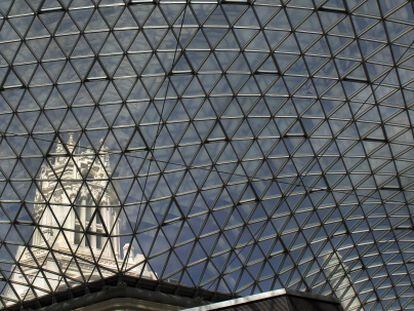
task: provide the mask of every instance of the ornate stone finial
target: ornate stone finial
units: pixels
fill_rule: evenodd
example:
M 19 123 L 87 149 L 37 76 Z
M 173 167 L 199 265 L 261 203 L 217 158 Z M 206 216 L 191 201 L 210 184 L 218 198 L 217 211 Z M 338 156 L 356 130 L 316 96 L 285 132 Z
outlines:
M 103 164 L 106 168 L 109 168 L 110 161 L 109 160 L 109 149 L 106 145 L 103 138 L 100 141 L 101 146 L 100 149 L 100 157 Z
M 67 151 L 68 149 L 69 153 L 73 153 L 73 152 L 75 148 L 75 144 L 74 140 L 73 135 L 74 134 L 70 133 L 67 144 L 66 143 Z
M 54 156 L 55 156 L 54 163 L 56 165 L 63 163 L 65 154 L 66 156 L 66 151 L 61 139 L 58 136 L 58 142 L 57 140 Z
M 128 255 L 129 255 L 128 252 L 129 247 L 130 249 L 130 245 L 131 244 L 128 243 L 124 244 L 123 249 L 123 259 L 126 260 Z M 132 252 L 132 249 L 131 250 Z
M 58 154 L 64 154 L 65 152 L 63 145 L 60 139 L 59 139 L 56 145 L 55 153 Z
M 106 149 L 105 143 L 104 142 L 104 138 L 102 138 L 99 140 L 100 144 L 101 147 L 99 147 L 103 150 Z

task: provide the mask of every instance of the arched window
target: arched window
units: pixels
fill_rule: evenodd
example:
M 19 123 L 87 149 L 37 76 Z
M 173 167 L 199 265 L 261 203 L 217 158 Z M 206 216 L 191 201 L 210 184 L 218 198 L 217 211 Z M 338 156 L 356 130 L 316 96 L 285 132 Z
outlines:
M 76 245 L 87 246 L 91 245 L 97 249 L 101 249 L 103 245 L 102 239 L 104 231 L 102 217 L 98 208 L 97 210 L 92 196 L 88 196 L 81 196 L 78 198 L 76 200 L 74 208 L 76 214 L 74 222 L 74 244 Z M 82 240 L 82 236 L 84 235 L 84 229 L 94 234 L 85 234 L 85 236 Z
M 82 197 L 78 197 L 75 202 L 74 205 L 74 209 L 75 213 L 74 218 L 74 244 L 77 245 L 81 243 L 82 235 L 82 225 L 81 227 L 83 216 L 83 210 L 82 206 L 84 202 L 83 198 Z

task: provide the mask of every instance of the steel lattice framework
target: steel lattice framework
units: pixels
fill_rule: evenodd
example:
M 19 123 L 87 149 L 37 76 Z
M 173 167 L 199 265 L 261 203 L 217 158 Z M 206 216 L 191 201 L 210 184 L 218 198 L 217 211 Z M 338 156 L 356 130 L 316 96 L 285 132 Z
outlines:
M 414 143 L 412 123 L 414 99 L 414 9 L 412 0 L 228 0 L 217 1 L 59 0 L 0 0 L 0 274 L 1 304 L 17 303 L 29 297 L 11 293 L 17 282 L 13 275 L 20 273 L 32 298 L 41 295 L 31 275 L 48 273 L 46 279 L 60 282 L 42 289 L 45 295 L 110 274 L 128 273 L 128 265 L 116 262 L 115 269 L 101 264 L 101 257 L 91 247 L 89 259 L 69 242 L 73 234 L 89 246 L 102 235 L 101 247 L 116 255 L 115 239 L 128 246 L 123 253 L 143 254 L 141 263 L 160 280 L 227 293 L 245 295 L 277 288 L 288 288 L 338 296 L 348 309 L 385 310 L 414 310 Z M 102 216 L 101 198 L 91 193 L 98 179 L 111 194 L 113 202 L 106 207 L 116 215 L 116 223 L 102 225 L 102 231 L 80 220 L 79 204 Z M 52 205 L 53 191 L 41 193 L 46 182 L 68 198 L 59 205 L 77 217 L 75 228 L 65 223 Z M 67 277 L 58 256 L 66 256 L 79 266 L 79 278 Z M 84 156 L 103 167 L 104 176 L 91 175 L 92 168 L 81 168 L 76 160 Z M 79 178 L 73 180 L 54 168 L 58 160 L 73 167 Z M 94 198 L 85 203 L 63 190 L 74 185 Z M 57 268 L 46 272 L 38 252 L 47 252 L 47 260 L 54 261 Z M 67 239 L 66 253 L 56 249 L 56 234 Z M 30 258 L 31 272 L 24 265 L 22 252 Z M 94 268 L 88 275 L 80 267 L 86 262 Z M 41 215 L 47 210 L 51 215 L 47 227 Z M 36 230 L 42 244 L 33 243 Z M 46 168 L 53 173 L 41 175 Z

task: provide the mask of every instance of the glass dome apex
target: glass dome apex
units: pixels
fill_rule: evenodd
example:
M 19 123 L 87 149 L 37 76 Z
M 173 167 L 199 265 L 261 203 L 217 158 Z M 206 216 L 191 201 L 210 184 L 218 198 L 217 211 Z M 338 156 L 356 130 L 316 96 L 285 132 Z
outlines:
M 1 302 L 6 305 L 71 287 L 113 274 L 135 271 L 138 275 L 210 290 L 244 295 L 284 287 L 338 296 L 346 309 L 388 310 L 413 309 L 413 154 L 412 106 L 413 102 L 413 2 L 403 0 L 291 1 L 152 1 L 0 0 L 0 274 Z M 49 267 L 46 272 L 35 255 L 41 251 Z M 114 267 L 104 263 L 106 255 L 114 257 Z M 41 189 L 46 182 L 54 186 L 47 192 Z M 15 290 L 23 285 L 25 295 Z M 46 277 L 56 281 L 38 282 Z M 45 168 L 52 173 L 42 177 Z

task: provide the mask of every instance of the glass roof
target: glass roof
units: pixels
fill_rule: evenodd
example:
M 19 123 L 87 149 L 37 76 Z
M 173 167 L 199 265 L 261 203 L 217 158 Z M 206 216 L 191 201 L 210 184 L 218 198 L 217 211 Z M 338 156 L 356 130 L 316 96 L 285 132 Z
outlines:
M 338 296 L 346 309 L 387 310 L 414 310 L 414 142 L 412 125 L 414 98 L 414 2 L 403 0 L 248 0 L 195 1 L 79 0 L 1 0 L 0 11 L 0 304 L 10 305 L 119 273 L 171 282 L 206 290 L 243 295 L 284 288 Z

